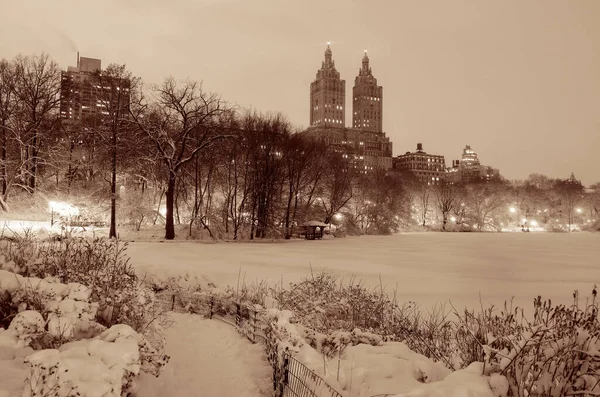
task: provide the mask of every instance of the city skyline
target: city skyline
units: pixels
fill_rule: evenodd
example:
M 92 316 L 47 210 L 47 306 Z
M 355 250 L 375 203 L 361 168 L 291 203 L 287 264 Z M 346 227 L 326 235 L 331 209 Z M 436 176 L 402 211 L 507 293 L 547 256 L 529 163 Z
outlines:
M 486 164 L 499 168 L 507 179 L 522 179 L 532 172 L 565 179 L 573 172 L 587 185 L 598 182 L 596 156 L 600 151 L 600 27 L 594 23 L 600 16 L 600 3 L 593 1 L 474 2 L 460 1 L 451 5 L 440 1 L 379 3 L 331 1 L 317 9 L 318 2 L 310 1 L 290 6 L 257 1 L 251 5 L 238 1 L 181 1 L 170 3 L 108 0 L 88 19 L 89 9 L 83 4 L 64 0 L 51 6 L 38 1 L 29 2 L 27 11 L 22 4 L 11 5 L 11 15 L 0 16 L 0 34 L 16 38 L 0 44 L 1 57 L 47 52 L 65 69 L 74 64 L 77 49 L 84 56 L 102 59 L 104 64 L 125 63 L 132 72 L 149 83 L 158 83 L 165 77 L 203 79 L 205 89 L 221 94 L 225 100 L 263 111 L 281 111 L 294 125 L 309 127 L 309 86 L 323 59 L 326 42 L 330 40 L 337 69 L 349 93 L 366 48 L 374 74 L 384 89 L 383 129 L 394 143 L 394 156 L 410 151 L 420 141 L 433 153 L 444 155 L 448 161 L 459 157 L 464 144 L 471 144 Z M 345 125 L 352 126 L 352 114 L 346 111 Z M 346 109 L 351 109 L 351 95 L 346 95 Z

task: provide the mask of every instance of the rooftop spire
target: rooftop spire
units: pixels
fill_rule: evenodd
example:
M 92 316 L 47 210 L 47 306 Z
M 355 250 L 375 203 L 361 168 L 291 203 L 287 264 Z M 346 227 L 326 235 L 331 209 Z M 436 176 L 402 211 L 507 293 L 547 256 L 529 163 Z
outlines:
M 330 45 L 331 44 L 328 40 L 327 45 L 327 47 L 325 53 L 325 63 L 329 65 L 332 61 L 332 53 Z

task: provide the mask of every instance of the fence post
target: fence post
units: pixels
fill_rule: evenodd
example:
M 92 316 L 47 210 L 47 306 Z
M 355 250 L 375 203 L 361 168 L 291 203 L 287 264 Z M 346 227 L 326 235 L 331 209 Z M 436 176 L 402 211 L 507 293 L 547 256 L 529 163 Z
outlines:
M 175 307 L 175 293 L 173 293 L 172 298 L 172 306 L 171 311 L 174 311 Z
M 256 337 L 256 333 L 257 329 L 256 325 L 257 321 L 257 313 L 256 308 L 253 308 L 252 311 L 252 316 L 253 334 L 253 342 L 255 343 L 257 342 Z
M 271 345 L 269 354 L 273 371 L 273 389 L 276 395 L 278 395 L 279 385 L 278 379 L 279 377 L 279 367 L 278 352 L 278 348 L 277 344 L 273 345 L 271 339 L 267 339 L 267 343 Z
M 288 385 L 289 381 L 289 356 L 286 348 L 286 352 L 284 352 L 283 365 L 282 381 L 281 384 L 280 393 L 279 397 L 283 397 L 285 391 L 285 387 Z

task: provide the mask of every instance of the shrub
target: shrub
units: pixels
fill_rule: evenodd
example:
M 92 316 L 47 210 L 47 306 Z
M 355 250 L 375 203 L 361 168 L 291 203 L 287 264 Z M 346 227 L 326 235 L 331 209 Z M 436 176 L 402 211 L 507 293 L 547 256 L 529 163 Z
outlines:
M 160 308 L 151 289 L 138 279 L 126 256 L 127 245 L 120 242 L 97 238 L 91 240 L 69 237 L 59 240 L 40 242 L 29 236 L 22 237 L 16 236 L 10 240 L 0 241 L 2 256 L 0 256 L 0 268 L 16 273 L 23 280 L 35 280 L 28 285 L 23 285 L 16 291 L 10 293 L 4 289 L 0 293 L 0 326 L 6 329 L 18 312 L 27 309 L 39 311 L 50 326 L 53 313 L 44 302 L 55 299 L 47 294 L 52 292 L 52 288 L 39 288 L 39 284 L 66 285 L 79 285 L 86 286 L 86 301 L 93 302 L 94 309 L 90 319 L 102 327 L 109 328 L 115 325 L 125 324 L 144 336 L 140 346 L 140 352 L 143 369 L 156 376 L 169 358 L 163 354 L 165 340 L 161 328 L 169 323 L 164 310 Z M 45 340 L 41 342 L 39 348 L 56 347 L 72 338 L 67 335 L 58 339 Z
M 363 343 L 376 345 L 383 341 L 404 341 L 410 349 L 445 365 L 454 370 L 465 368 L 475 362 L 482 362 L 485 375 L 501 374 L 507 378 L 510 386 L 509 396 L 543 396 L 600 395 L 600 328 L 596 287 L 591 296 L 582 304 L 576 291 L 572 306 L 553 306 L 550 300 L 544 301 L 539 296 L 533 303 L 534 312 L 531 322 L 525 315 L 524 310 L 506 302 L 501 310 L 491 307 L 480 311 L 468 310 L 451 312 L 443 305 L 425 314 L 413 301 L 398 305 L 394 296 L 390 297 L 381 288 L 369 289 L 352 279 L 344 285 L 335 275 L 320 273 L 306 278 L 285 288 L 281 285 L 269 288 L 267 295 L 265 282 L 228 290 L 235 299 L 242 302 L 265 304 L 266 300 L 273 299 L 279 309 L 293 311 L 295 320 L 302 325 L 303 338 L 326 357 L 338 354 L 348 346 Z
M 471 314 L 463 316 L 458 324 L 458 331 L 462 333 L 472 355 L 469 359 L 484 362 L 487 373 L 500 373 L 506 376 L 509 382 L 511 396 L 547 396 L 598 395 L 600 391 L 600 326 L 598 314 L 597 290 L 594 286 L 591 297 L 581 304 L 578 291 L 573 294 L 574 303 L 570 306 L 559 305 L 553 306 L 551 300 L 543 301 L 540 296 L 534 300 L 534 313 L 532 321 L 528 321 L 521 310 L 503 310 L 498 315 L 489 310 L 478 315 Z

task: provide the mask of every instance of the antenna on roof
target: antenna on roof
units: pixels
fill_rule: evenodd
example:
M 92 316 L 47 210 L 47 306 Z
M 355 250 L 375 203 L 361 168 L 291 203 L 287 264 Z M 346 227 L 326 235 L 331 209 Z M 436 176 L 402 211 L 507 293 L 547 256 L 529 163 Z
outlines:
M 78 50 L 77 52 L 77 67 L 79 70 L 80 66 L 80 55 Z

